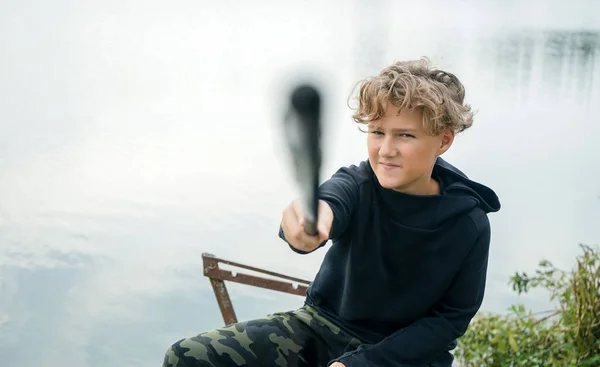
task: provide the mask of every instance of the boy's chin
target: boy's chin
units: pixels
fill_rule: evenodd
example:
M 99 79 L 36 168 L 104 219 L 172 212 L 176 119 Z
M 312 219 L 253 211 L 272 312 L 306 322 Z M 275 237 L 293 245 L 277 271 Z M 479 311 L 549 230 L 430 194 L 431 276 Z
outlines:
M 402 186 L 400 180 L 396 179 L 392 179 L 384 177 L 380 178 L 378 177 L 379 184 L 384 188 L 393 190 L 397 188 Z

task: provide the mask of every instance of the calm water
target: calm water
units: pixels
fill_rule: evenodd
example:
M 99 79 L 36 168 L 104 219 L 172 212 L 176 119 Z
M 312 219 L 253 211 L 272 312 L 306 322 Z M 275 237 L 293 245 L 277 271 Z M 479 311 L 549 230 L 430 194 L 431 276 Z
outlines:
M 447 159 L 497 191 L 504 208 L 492 217 L 493 241 L 485 310 L 502 312 L 515 301 L 540 310 L 550 306 L 541 292 L 517 299 L 506 284 L 515 270 L 532 270 L 542 257 L 569 268 L 580 243 L 600 243 L 600 54 L 600 1 L 561 2 L 533 1 L 526 6 L 515 1 L 463 2 L 464 8 L 453 8 L 438 0 L 410 6 L 382 1 L 319 5 L 315 2 L 254 2 L 253 7 L 241 3 L 184 1 L 169 5 L 159 1 L 97 2 L 4 1 L 0 6 L 0 359 L 3 365 L 36 366 L 159 366 L 166 347 L 175 340 L 223 324 L 208 280 L 202 276 L 201 254 L 205 252 L 310 279 L 316 272 L 324 251 L 305 256 L 295 254 L 276 237 L 281 210 L 297 193 L 289 174 L 279 128 L 282 82 L 298 70 L 316 70 L 328 87 L 326 177 L 341 166 L 365 159 L 364 138 L 351 122 L 345 98 L 356 80 L 395 60 L 428 56 L 437 64 L 458 74 L 467 86 L 467 99 L 478 110 L 475 125 L 457 140 Z M 240 320 L 302 305 L 302 298 L 230 284 L 229 289 Z

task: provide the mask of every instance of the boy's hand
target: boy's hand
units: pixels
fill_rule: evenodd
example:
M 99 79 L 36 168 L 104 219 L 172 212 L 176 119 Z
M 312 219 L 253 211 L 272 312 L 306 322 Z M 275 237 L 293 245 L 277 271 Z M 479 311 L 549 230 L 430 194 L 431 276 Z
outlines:
M 330 367 L 346 367 L 343 363 L 339 362 L 335 362 L 331 364 Z
M 283 212 L 282 221 L 281 225 L 284 233 L 285 239 L 295 248 L 302 251 L 309 252 L 315 250 L 320 244 L 329 239 L 329 234 L 333 220 L 333 213 L 329 205 L 323 200 L 319 200 L 319 208 L 317 228 L 318 232 L 316 236 L 311 236 L 306 233 L 304 229 L 304 214 L 299 200 L 294 200 Z

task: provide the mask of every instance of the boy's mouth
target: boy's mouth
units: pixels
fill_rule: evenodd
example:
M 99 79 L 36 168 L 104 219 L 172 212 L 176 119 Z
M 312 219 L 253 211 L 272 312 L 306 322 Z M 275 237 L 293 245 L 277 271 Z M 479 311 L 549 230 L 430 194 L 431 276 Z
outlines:
M 386 168 L 397 168 L 401 166 L 398 165 L 390 163 L 380 162 L 380 165 L 384 166 Z

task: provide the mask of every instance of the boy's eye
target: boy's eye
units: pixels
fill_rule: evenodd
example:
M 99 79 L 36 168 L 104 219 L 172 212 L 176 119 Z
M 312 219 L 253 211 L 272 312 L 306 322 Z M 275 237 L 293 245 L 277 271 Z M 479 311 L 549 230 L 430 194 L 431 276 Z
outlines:
M 414 135 L 408 134 L 400 134 L 401 137 L 406 138 L 414 138 Z
M 379 131 L 375 131 L 377 130 L 370 132 L 375 135 L 382 135 L 383 133 Z

